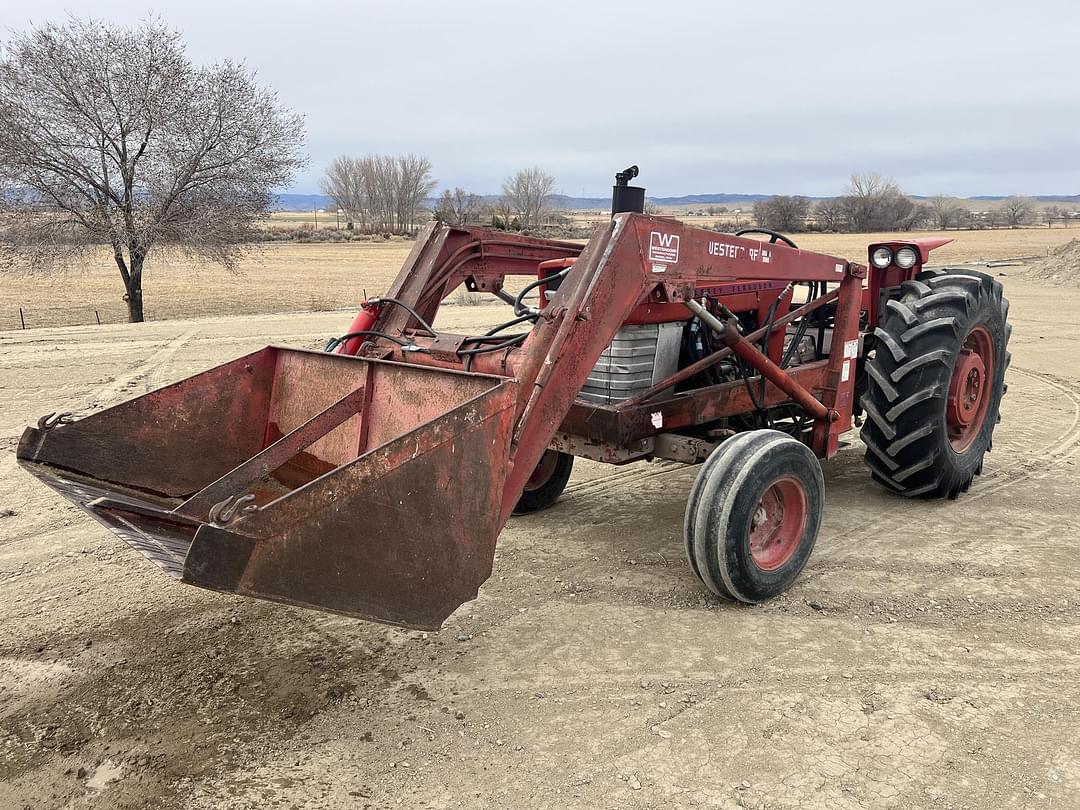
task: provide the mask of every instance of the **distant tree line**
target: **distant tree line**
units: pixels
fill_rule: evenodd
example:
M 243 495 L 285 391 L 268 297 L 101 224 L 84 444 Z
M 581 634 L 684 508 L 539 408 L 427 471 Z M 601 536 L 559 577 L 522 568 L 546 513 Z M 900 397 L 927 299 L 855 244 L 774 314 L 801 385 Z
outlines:
M 1054 204 L 1039 209 L 1038 201 L 1026 196 L 1011 196 L 993 205 L 988 205 L 986 210 L 973 210 L 970 201 L 939 195 L 930 198 L 928 202 L 933 213 L 932 225 L 939 229 L 972 229 L 1005 227 L 1010 228 L 1029 226 L 1044 223 L 1051 228 L 1057 225 L 1068 227 L 1074 222 L 1080 221 L 1080 212 Z
M 753 216 L 757 225 L 779 231 L 793 233 L 811 230 L 830 232 L 872 232 L 905 231 L 922 228 L 947 229 L 971 229 L 1028 226 L 1042 221 L 1052 228 L 1057 222 L 1067 227 L 1074 221 L 1080 221 L 1080 215 L 1056 205 L 1046 206 L 1040 213 L 1036 201 L 1028 197 L 1013 196 L 999 202 L 987 204 L 987 210 L 972 210 L 970 201 L 939 195 L 920 202 L 905 195 L 895 181 L 874 173 L 853 174 L 843 195 L 814 202 L 803 195 L 777 195 L 754 203 Z
M 551 219 L 555 178 L 539 167 L 525 168 L 506 178 L 503 184 L 502 195 L 489 204 L 480 196 L 460 187 L 444 190 L 428 209 L 430 195 L 436 184 L 429 159 L 412 154 L 398 155 L 339 156 L 330 163 L 321 182 L 322 190 L 346 217 L 347 226 L 365 233 L 412 234 L 428 214 L 439 220 L 458 226 L 481 222 L 506 230 L 519 230 L 539 227 Z
M 519 171 L 503 180 L 502 195 L 492 202 L 487 202 L 481 197 L 458 187 L 443 192 L 434 203 L 433 214 L 435 218 L 453 225 L 464 225 L 483 221 L 500 230 L 519 230 L 535 228 L 548 223 L 552 218 L 552 206 L 551 201 L 555 183 L 555 178 L 537 166 Z
M 518 171 L 504 179 L 501 196 L 486 198 L 460 187 L 447 188 L 434 201 L 429 197 L 435 186 L 430 159 L 409 154 L 335 158 L 327 169 L 322 182 L 323 191 L 345 215 L 348 226 L 364 233 L 411 235 L 428 216 L 452 225 L 484 224 L 498 229 L 519 231 L 569 223 L 554 210 L 552 199 L 556 179 L 538 166 Z M 1051 227 L 1058 223 L 1068 227 L 1080 214 L 1052 205 L 1039 210 L 1036 201 L 1019 195 L 987 205 L 987 210 L 972 210 L 971 202 L 941 195 L 918 201 L 905 194 L 895 181 L 876 173 L 853 173 L 842 196 L 815 201 L 800 195 L 775 195 L 753 204 L 753 221 L 759 226 L 792 234 L 810 230 L 830 232 L 898 232 L 924 228 L 947 229 L 969 229 L 1025 226 L 1044 221 Z M 701 214 L 726 214 L 727 207 L 711 206 Z M 645 212 L 657 213 L 651 204 Z
M 919 204 L 903 193 L 896 182 L 875 173 L 852 174 L 844 194 L 839 197 L 821 200 L 814 204 L 807 197 L 779 195 L 754 203 L 754 219 L 758 225 L 780 231 L 797 232 L 812 229 L 837 232 L 905 231 L 924 226 L 929 219 L 930 209 L 924 204 Z

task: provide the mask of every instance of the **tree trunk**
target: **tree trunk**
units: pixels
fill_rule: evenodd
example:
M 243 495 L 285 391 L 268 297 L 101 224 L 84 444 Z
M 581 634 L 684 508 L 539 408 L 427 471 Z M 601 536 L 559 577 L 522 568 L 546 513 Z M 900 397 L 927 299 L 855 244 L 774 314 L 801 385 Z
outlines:
M 130 252 L 131 261 L 130 265 L 125 259 L 122 247 L 118 244 L 114 244 L 114 257 L 124 283 L 126 292 L 124 298 L 127 304 L 129 313 L 129 322 L 134 323 L 144 322 L 142 283 L 142 273 L 145 254 L 134 250 Z
M 143 295 L 142 282 L 144 254 L 133 250 L 130 255 L 130 274 L 127 286 L 127 301 L 129 313 L 129 323 L 140 323 L 144 321 Z
M 144 321 L 143 299 L 141 279 L 137 285 L 133 283 L 129 288 L 126 296 L 129 314 L 129 323 L 140 323 Z

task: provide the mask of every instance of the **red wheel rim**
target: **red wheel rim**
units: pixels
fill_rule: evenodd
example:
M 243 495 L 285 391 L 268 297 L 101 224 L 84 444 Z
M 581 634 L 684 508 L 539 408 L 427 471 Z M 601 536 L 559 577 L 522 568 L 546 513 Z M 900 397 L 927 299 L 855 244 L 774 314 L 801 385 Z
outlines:
M 955 452 L 961 453 L 967 450 L 978 436 L 985 422 L 991 399 L 994 374 L 994 356 L 993 341 L 990 333 L 984 326 L 976 326 L 967 336 L 957 356 L 950 384 L 946 406 L 946 423 L 950 445 Z
M 749 541 L 751 558 L 757 567 L 764 571 L 775 571 L 789 561 L 799 547 L 806 527 L 808 512 L 808 501 L 802 484 L 794 477 L 786 476 L 774 481 L 764 493 L 752 519 Z
M 555 472 L 558 460 L 558 452 L 551 450 L 547 450 L 544 454 L 534 470 L 525 484 L 524 491 L 534 491 L 545 485 Z

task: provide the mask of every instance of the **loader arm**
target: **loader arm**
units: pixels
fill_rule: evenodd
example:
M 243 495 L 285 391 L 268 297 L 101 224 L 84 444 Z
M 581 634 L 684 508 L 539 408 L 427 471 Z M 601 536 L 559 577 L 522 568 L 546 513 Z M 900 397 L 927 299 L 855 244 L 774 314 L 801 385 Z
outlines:
M 338 353 L 270 347 L 72 423 L 45 420 L 25 432 L 16 454 L 20 463 L 173 576 L 189 584 L 417 628 L 435 629 L 490 576 L 497 537 L 559 428 L 574 423 L 575 400 L 598 360 L 625 323 L 687 322 L 693 297 L 714 290 L 767 312 L 763 301 L 790 302 L 790 282 L 812 281 L 839 287 L 806 308 L 835 301 L 834 348 L 827 358 L 788 373 L 767 356 L 784 346 L 764 329 L 763 353 L 730 323 L 723 352 L 734 352 L 770 382 L 767 403 L 803 402 L 814 416 L 813 450 L 822 457 L 834 454 L 839 433 L 849 428 L 863 268 L 833 257 L 688 227 L 670 219 L 621 212 L 595 230 L 587 246 L 435 223 L 424 229 L 388 294 L 357 317 L 364 327 L 337 341 Z M 507 275 L 532 276 L 551 264 L 563 268 L 527 332 L 515 337 L 448 335 L 428 328 L 445 296 L 461 285 L 509 298 L 502 287 Z M 687 425 L 700 413 L 716 417 L 746 405 L 741 385 L 718 385 L 673 398 L 671 379 L 657 382 L 647 396 L 668 390 L 668 401 L 638 400 L 657 435 L 673 402 Z M 653 439 L 635 437 L 622 459 L 647 456 Z M 598 424 L 623 413 L 617 408 L 593 408 Z

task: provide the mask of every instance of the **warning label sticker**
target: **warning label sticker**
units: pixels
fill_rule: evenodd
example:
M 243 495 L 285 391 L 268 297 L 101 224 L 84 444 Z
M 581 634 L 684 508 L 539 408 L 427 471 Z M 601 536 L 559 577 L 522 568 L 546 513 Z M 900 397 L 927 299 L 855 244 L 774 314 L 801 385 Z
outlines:
M 650 240 L 648 256 L 648 260 L 653 263 L 664 264 L 676 264 L 679 259 L 680 236 L 676 235 L 653 231 L 650 235 Z

